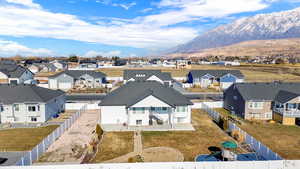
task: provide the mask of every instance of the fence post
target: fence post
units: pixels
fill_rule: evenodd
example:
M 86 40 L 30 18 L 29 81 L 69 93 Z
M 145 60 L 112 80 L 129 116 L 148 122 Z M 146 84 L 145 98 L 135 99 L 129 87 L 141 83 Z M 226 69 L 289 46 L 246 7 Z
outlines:
M 31 166 L 32 164 L 32 151 L 29 152 L 30 156 L 30 161 L 29 162 Z
M 36 157 L 37 159 L 33 159 L 36 160 L 38 159 L 39 156 L 39 144 L 35 147 L 37 147 L 37 151 L 36 149 L 37 156 Z
M 21 159 L 22 166 L 24 166 L 24 155 Z

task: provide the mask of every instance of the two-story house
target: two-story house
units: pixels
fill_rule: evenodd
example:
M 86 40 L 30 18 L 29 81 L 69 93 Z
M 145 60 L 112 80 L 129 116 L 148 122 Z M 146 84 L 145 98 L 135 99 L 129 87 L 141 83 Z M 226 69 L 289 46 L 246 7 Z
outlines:
M 52 90 L 45 88 L 40 87 L 33 85 L 16 85 L 2 84 L 0 87 L 0 123 L 15 123 L 34 122 L 32 123 L 40 122 L 44 122 L 50 119 L 54 116 L 61 112 L 65 110 L 65 92 L 58 90 Z
M 136 126 L 163 125 L 168 125 L 172 126 L 176 124 L 191 124 L 191 106 L 193 103 L 183 95 L 174 89 L 166 86 L 156 81 L 137 81 L 133 82 L 129 82 L 117 89 L 113 91 L 104 98 L 99 105 L 101 109 L 100 116 L 100 124 L 103 125 L 108 124 L 121 125 Z
M 237 83 L 228 88 L 224 93 L 224 108 L 228 110 L 232 113 L 249 120 L 253 119 L 264 120 L 268 120 L 272 119 L 280 122 L 284 124 L 295 124 L 296 120 L 300 119 L 300 101 L 299 97 L 300 89 L 300 83 L 290 83 L 275 82 L 271 83 Z

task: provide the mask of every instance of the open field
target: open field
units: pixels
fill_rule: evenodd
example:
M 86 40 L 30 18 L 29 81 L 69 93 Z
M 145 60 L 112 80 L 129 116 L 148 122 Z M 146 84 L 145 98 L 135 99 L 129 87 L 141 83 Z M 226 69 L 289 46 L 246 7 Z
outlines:
M 296 65 L 288 64 L 275 65 L 257 64 L 244 64 L 240 66 L 231 66 L 224 67 L 226 66 L 210 65 L 192 65 L 192 69 L 180 69 L 161 67 L 149 67 L 143 69 L 160 69 L 164 72 L 171 72 L 172 76 L 175 77 L 185 77 L 190 70 L 199 69 L 230 69 L 241 70 L 241 72 L 245 75 L 246 81 L 257 82 L 269 81 L 270 82 L 275 80 L 292 81 L 300 81 L 300 64 L 294 64 Z M 109 68 L 107 69 L 98 69 L 101 71 L 107 74 L 108 76 L 117 77 L 123 76 L 123 70 L 128 68 Z M 129 68 L 132 69 L 141 69 L 143 68 Z
M 133 151 L 133 132 L 107 132 L 109 133 L 104 133 L 104 135 L 99 145 L 98 146 L 98 151 L 95 157 L 92 161 L 92 163 L 97 163 L 106 161 L 124 155 Z
M 220 147 L 221 142 L 232 139 L 222 131 L 211 119 L 205 112 L 199 110 L 193 110 L 192 116 L 193 118 L 192 122 L 196 131 L 173 131 L 168 132 L 164 131 L 160 132 L 142 132 L 143 140 L 143 144 L 144 148 L 155 147 L 161 146 L 162 147 L 169 147 L 174 148 L 180 151 L 184 155 L 185 161 L 193 161 L 196 156 L 200 154 L 210 154 L 210 151 L 207 149 L 212 146 Z
M 213 88 L 206 88 L 196 87 L 193 87 L 185 89 L 189 92 L 221 92 Z
M 14 129 L 0 130 L 0 151 L 26 151 L 30 150 L 36 146 L 38 144 L 47 136 L 58 127 L 60 126 L 56 125 L 52 125 L 50 126 L 43 127 L 37 128 L 20 128 Z
M 293 160 L 300 159 L 300 127 L 298 126 L 287 126 L 279 124 L 272 124 L 265 122 L 245 122 L 240 127 L 258 140 L 260 141 L 271 149 L 275 152 L 276 152 L 285 159 Z

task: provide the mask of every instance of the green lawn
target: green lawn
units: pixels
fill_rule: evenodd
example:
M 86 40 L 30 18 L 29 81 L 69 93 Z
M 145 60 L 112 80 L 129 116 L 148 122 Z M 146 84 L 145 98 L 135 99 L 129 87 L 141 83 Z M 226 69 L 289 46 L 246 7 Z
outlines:
M 36 146 L 38 144 L 47 136 L 58 127 L 60 127 L 57 125 L 51 125 L 51 126 L 36 128 L 22 128 L 14 129 L 0 130 L 0 151 L 26 151 L 30 150 Z

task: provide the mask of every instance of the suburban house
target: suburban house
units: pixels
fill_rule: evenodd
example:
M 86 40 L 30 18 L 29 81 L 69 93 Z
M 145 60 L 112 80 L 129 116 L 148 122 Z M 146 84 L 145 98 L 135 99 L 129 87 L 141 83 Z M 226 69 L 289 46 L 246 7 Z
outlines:
M 54 89 L 68 90 L 71 89 L 75 87 L 86 88 L 93 88 L 102 87 L 106 82 L 106 74 L 105 74 L 101 72 L 92 71 L 80 70 L 67 70 L 54 75 L 49 77 L 48 80 L 49 88 Z
M 90 68 L 95 69 L 99 66 L 98 65 L 96 61 L 88 60 L 80 60 L 79 63 L 79 68 L 85 69 L 86 68 Z
M 250 119 L 268 120 L 272 119 L 281 122 L 281 123 L 290 125 L 295 124 L 300 117 L 300 83 L 290 83 L 274 82 L 272 83 L 237 83 L 229 87 L 224 93 L 224 108 L 228 110 L 232 113 L 237 115 L 245 119 Z
M 68 64 L 61 60 L 55 60 L 49 63 L 53 64 L 58 70 L 64 70 L 68 69 Z
M 239 83 L 244 81 L 244 77 L 242 73 L 238 70 L 193 70 L 188 73 L 187 78 L 187 82 L 194 85 L 195 86 L 199 86 L 202 88 L 214 87 L 218 87 L 223 90 L 226 89 L 234 83 Z
M 124 84 L 125 84 L 130 81 L 156 81 L 166 85 L 171 86 L 173 81 L 173 80 L 170 73 L 166 72 L 161 72 L 161 70 L 124 70 L 123 76 Z
M 104 98 L 99 105 L 101 110 L 100 115 L 100 125 L 107 125 L 111 124 L 115 125 L 132 126 L 144 126 L 167 125 L 172 127 L 176 124 L 191 124 L 191 106 L 193 103 L 189 101 L 186 97 L 177 91 L 170 87 L 168 87 L 156 81 L 137 81 L 133 82 L 130 82 L 113 91 Z
M 31 83 L 34 81 L 33 78 L 33 74 L 31 71 L 24 67 L 16 64 L 15 63 L 1 62 L 0 65 L 0 84 L 12 84 L 10 83 L 16 84 Z
M 44 122 L 53 117 L 64 110 L 65 100 L 65 93 L 60 90 L 52 90 L 45 88 L 40 87 L 33 85 L 14 85 L 2 84 L 0 87 L 0 123 L 13 123 L 36 122 Z
M 59 70 L 53 63 L 41 63 L 39 64 L 36 63 L 29 65 L 28 68 L 32 73 L 45 72 L 43 73 L 50 72 L 55 72 Z

